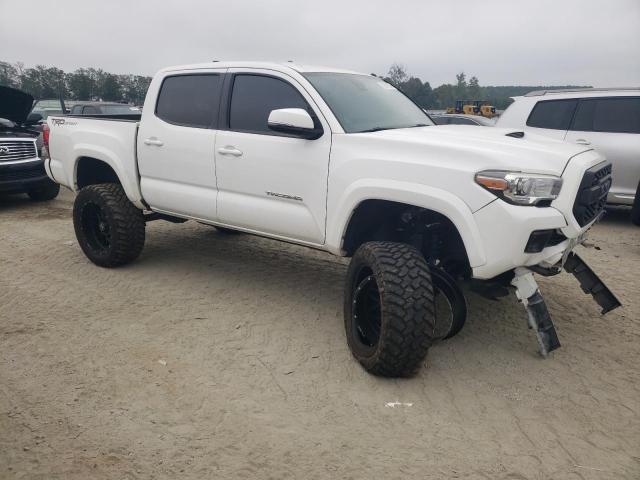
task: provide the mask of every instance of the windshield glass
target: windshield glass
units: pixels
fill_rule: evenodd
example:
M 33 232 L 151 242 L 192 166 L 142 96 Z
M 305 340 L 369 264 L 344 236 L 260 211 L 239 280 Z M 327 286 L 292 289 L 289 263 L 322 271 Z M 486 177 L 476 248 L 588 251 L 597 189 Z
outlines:
M 323 72 L 304 73 L 304 75 L 317 90 L 337 118 L 346 133 L 357 133 L 391 129 L 434 125 L 426 113 L 390 84 L 377 77 L 364 75 Z

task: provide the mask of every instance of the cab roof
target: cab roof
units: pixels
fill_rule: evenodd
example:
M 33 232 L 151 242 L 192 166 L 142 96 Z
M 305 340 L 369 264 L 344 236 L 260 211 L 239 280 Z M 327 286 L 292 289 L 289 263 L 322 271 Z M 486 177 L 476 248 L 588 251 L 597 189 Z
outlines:
M 323 66 L 304 65 L 293 62 L 270 62 L 248 61 L 211 61 L 213 62 L 173 66 L 162 69 L 161 72 L 210 69 L 215 68 L 225 69 L 230 68 L 243 68 L 266 69 L 274 70 L 283 72 L 290 71 L 294 71 L 300 73 L 316 72 L 339 73 L 343 73 L 367 75 L 361 72 Z

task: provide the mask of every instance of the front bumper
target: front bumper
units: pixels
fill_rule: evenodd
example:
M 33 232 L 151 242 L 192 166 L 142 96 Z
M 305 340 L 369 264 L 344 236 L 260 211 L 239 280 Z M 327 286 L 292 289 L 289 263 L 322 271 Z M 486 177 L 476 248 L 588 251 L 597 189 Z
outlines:
M 0 192 L 5 193 L 23 193 L 36 188 L 46 185 L 51 182 L 44 169 L 44 161 L 40 159 L 32 161 L 4 165 L 0 164 Z
M 585 187 L 583 180 L 589 172 L 607 165 L 604 158 L 594 151 L 588 151 L 571 158 L 562 176 L 563 186 L 560 194 L 550 207 L 527 207 L 512 205 L 498 199 L 474 213 L 487 261 L 482 265 L 473 267 L 473 278 L 489 279 L 507 271 L 520 267 L 540 266 L 544 268 L 550 268 L 565 260 L 569 252 L 584 239 L 586 232 L 599 218 L 598 212 L 586 222 L 581 218 L 582 224 L 576 219 L 575 208 L 578 199 L 584 198 L 583 191 Z M 527 253 L 527 244 L 532 233 L 539 230 L 553 230 L 567 239 L 558 241 L 536 253 Z
M 557 261 L 561 259 L 564 251 L 568 248 L 570 240 L 568 239 L 553 246 L 547 247 L 537 253 L 526 253 L 525 250 L 532 232 L 539 230 L 556 230 L 560 231 L 567 226 L 567 222 L 563 214 L 554 208 L 550 207 L 545 208 L 525 207 L 509 204 L 499 199 L 477 211 L 474 215 L 484 247 L 486 262 L 482 265 L 473 268 L 473 277 L 480 279 L 489 279 L 517 267 L 530 266 Z

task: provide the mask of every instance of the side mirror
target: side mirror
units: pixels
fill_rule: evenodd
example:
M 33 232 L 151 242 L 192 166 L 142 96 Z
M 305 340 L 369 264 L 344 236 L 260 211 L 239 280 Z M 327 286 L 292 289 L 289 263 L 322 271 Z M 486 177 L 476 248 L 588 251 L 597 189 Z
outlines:
M 271 130 L 310 140 L 316 139 L 322 136 L 323 132 L 322 127 L 316 128 L 312 118 L 306 110 L 299 108 L 285 108 L 271 111 L 268 118 L 268 126 Z
M 33 113 L 29 114 L 26 120 L 26 124 L 31 125 L 33 125 L 41 122 L 43 119 L 42 115 L 37 113 Z

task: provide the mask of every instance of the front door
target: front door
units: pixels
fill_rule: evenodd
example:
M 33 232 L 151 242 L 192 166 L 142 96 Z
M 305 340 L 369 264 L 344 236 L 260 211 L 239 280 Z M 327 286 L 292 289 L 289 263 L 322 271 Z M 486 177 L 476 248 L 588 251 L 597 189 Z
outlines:
M 286 75 L 268 71 L 235 69 L 229 71 L 231 78 L 229 105 L 216 138 L 216 170 L 218 182 L 218 222 L 284 238 L 318 244 L 324 243 L 328 169 L 331 141 L 331 131 L 312 100 L 294 79 Z M 323 128 L 324 132 L 320 138 L 310 141 L 269 130 L 267 122 L 270 111 L 282 108 L 305 108 Z
M 155 210 L 209 220 L 215 220 L 217 196 L 214 151 L 216 129 L 224 71 L 171 74 L 161 79 L 156 104 L 145 104 L 138 134 L 137 146 L 138 162 L 143 199 Z

